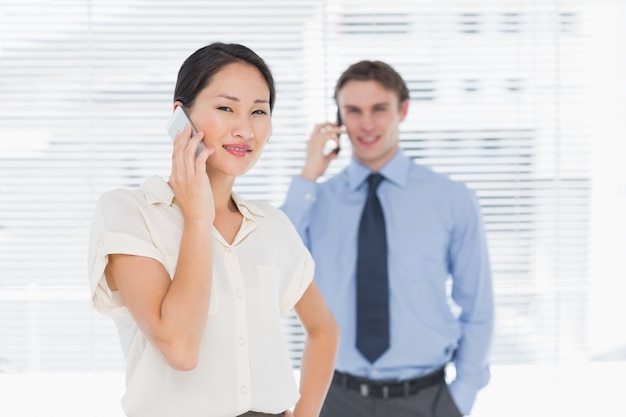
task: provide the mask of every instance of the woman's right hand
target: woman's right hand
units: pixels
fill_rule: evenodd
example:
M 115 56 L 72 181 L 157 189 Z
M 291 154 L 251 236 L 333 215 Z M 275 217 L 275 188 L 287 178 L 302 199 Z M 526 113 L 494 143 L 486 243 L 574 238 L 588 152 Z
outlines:
M 212 277 L 212 230 L 215 213 L 212 189 L 206 170 L 206 161 L 215 150 L 204 149 L 196 159 L 195 152 L 204 133 L 197 134 L 190 140 L 191 130 L 189 126 L 176 135 L 173 146 L 172 167 L 169 183 L 174 192 L 176 203 L 182 211 L 184 222 L 175 272 L 173 278 L 160 261 L 151 257 L 120 254 L 110 254 L 106 271 L 107 281 L 115 284 L 124 303 L 142 332 L 160 353 L 169 366 L 180 371 L 188 371 L 197 365 L 210 302 Z
M 206 146 L 196 158 L 196 151 L 205 133 L 201 131 L 191 138 L 192 129 L 188 124 L 183 131 L 177 133 L 173 144 L 172 165 L 169 184 L 173 188 L 177 204 L 180 208 L 186 221 L 197 220 L 209 221 L 212 225 L 215 215 L 215 209 L 212 191 L 209 178 L 206 172 L 206 162 L 215 150 Z

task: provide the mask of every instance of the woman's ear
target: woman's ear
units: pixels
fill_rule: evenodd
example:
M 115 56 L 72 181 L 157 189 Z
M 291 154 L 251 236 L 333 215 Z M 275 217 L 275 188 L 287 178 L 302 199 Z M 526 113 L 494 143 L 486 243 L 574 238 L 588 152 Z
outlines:
M 182 102 L 180 101 L 175 101 L 173 104 L 173 110 L 177 110 L 175 109 L 180 106 L 184 107 Z

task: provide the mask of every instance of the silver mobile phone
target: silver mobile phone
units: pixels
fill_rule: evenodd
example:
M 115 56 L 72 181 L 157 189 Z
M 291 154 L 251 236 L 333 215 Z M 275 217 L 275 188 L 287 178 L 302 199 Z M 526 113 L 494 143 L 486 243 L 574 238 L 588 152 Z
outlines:
M 197 130 L 191 121 L 186 111 L 182 106 L 178 106 L 172 115 L 166 126 L 169 135 L 173 141 L 177 133 L 178 132 L 183 131 L 184 127 L 188 124 L 192 127 L 192 136 L 197 134 Z M 204 148 L 204 146 L 201 141 L 196 152 L 197 157 Z

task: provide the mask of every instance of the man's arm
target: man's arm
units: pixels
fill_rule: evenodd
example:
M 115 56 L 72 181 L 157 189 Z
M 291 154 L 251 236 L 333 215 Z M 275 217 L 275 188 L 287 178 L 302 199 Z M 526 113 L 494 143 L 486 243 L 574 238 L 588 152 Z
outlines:
M 294 226 L 307 247 L 310 247 L 307 234 L 311 213 L 317 197 L 317 183 L 305 179 L 299 176 L 293 178 L 287 193 L 286 199 L 281 209 L 288 217 Z
M 285 202 L 281 208 L 287 215 L 296 228 L 298 232 L 307 245 L 306 230 L 311 209 L 316 199 L 316 180 L 324 174 L 331 161 L 337 157 L 337 152 L 324 153 L 325 144 L 329 141 L 335 141 L 338 149 L 340 134 L 345 131 L 339 126 L 329 123 L 320 123 L 315 125 L 307 143 L 307 150 L 304 164 L 300 176 L 294 178 L 290 185 Z
M 488 359 L 492 339 L 494 320 L 494 307 L 491 272 L 486 239 L 477 198 L 468 190 L 469 195 L 466 204 L 457 204 L 454 210 L 457 217 L 457 225 L 454 229 L 450 251 L 451 274 L 453 278 L 452 298 L 462 308 L 459 319 L 462 329 L 462 333 L 454 359 L 457 377 L 450 385 L 451 393 L 460 411 L 465 415 L 469 414 L 479 390 L 488 384 L 490 376 Z

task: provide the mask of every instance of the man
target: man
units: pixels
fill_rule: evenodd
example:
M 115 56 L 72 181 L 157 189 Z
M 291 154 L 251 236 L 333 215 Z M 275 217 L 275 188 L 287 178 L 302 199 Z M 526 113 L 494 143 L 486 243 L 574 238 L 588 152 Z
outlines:
M 295 225 L 316 261 L 316 279 L 340 326 L 341 340 L 334 378 L 322 411 L 322 417 L 380 416 L 440 417 L 469 415 L 478 392 L 489 380 L 488 354 L 493 331 L 493 301 L 491 275 L 486 242 L 478 203 L 474 193 L 463 184 L 415 163 L 404 154 L 399 145 L 399 126 L 408 113 L 409 95 L 403 78 L 387 64 L 379 61 L 361 61 L 351 66 L 340 76 L 335 89 L 335 99 L 343 126 L 326 123 L 316 125 L 307 145 L 307 156 L 301 175 L 293 179 L 283 209 Z M 338 143 L 341 133 L 347 133 L 351 142 L 352 156 L 349 166 L 326 182 L 316 182 L 337 154 L 323 151 L 329 139 Z M 448 385 L 444 376 L 444 367 L 453 363 L 456 376 Z

